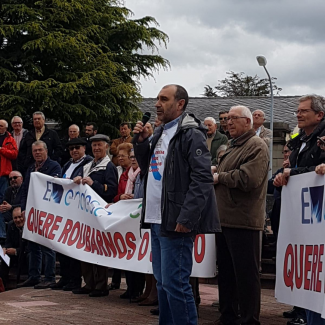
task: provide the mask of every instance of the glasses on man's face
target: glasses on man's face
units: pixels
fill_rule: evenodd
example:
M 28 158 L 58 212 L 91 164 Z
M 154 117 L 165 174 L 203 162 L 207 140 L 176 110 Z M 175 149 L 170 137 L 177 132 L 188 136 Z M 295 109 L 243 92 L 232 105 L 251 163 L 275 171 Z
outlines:
M 22 122 L 14 122 L 11 124 L 22 124 Z
M 81 146 L 79 145 L 75 145 L 77 146 L 73 146 L 69 147 L 69 150 L 71 151 L 75 150 L 73 149 L 79 150 Z
M 282 154 L 287 154 L 291 152 L 290 150 L 284 150 L 283 149 Z
M 129 156 L 126 155 L 118 155 L 117 158 L 125 158 Z
M 132 160 L 133 159 L 137 159 L 135 158 L 137 157 L 133 156 L 128 157 Z
M 12 176 L 14 177 L 10 177 L 9 180 L 10 181 L 18 179 L 18 178 L 22 176 Z
M 227 117 L 221 117 L 220 116 L 219 121 L 226 120 L 227 120 Z
M 299 109 L 301 110 L 297 110 L 294 114 L 294 116 L 297 116 L 299 114 L 303 115 L 310 111 L 313 111 L 313 109 Z
M 233 122 L 237 120 L 237 119 L 244 118 L 248 118 L 244 116 L 228 116 L 227 119 L 228 123 L 230 120 Z

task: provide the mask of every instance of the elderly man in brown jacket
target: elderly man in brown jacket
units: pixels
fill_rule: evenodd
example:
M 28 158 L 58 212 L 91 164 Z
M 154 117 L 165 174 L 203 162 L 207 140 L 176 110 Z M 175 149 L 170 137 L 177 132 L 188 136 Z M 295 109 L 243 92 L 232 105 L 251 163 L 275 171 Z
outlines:
M 268 168 L 269 164 L 269 155 L 267 146 L 263 140 L 256 135 L 252 126 L 253 119 L 250 110 L 244 106 L 235 106 L 229 111 L 228 120 L 228 129 L 233 140 L 221 160 L 217 171 L 214 175 L 215 189 L 222 228 L 222 233 L 217 233 L 217 247 L 219 275 L 219 296 L 221 317 L 217 324 L 259 324 L 260 304 L 260 296 L 261 292 L 259 274 L 259 232 L 263 230 L 264 223 Z M 239 314 L 238 305 L 240 310 Z

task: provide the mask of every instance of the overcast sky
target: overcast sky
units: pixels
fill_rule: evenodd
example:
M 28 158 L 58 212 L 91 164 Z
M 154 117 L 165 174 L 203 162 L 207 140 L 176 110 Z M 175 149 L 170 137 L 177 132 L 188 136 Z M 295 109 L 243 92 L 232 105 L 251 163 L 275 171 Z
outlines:
M 263 78 L 266 77 L 264 69 L 258 66 L 256 55 L 264 55 L 268 62 L 267 67 L 271 75 L 278 78 L 276 84 L 284 89 L 280 95 L 300 95 L 308 93 L 316 93 L 325 96 L 325 0 L 307 0 L 303 1 L 293 0 L 180 0 L 125 0 L 125 6 L 134 12 L 134 18 L 152 16 L 161 24 L 159 28 L 169 36 L 169 42 L 167 48 L 160 48 L 160 54 L 170 61 L 171 67 L 168 71 L 161 71 L 155 74 L 155 79 L 141 80 L 142 87 L 141 92 L 144 97 L 156 97 L 163 84 L 176 83 L 183 85 L 188 91 L 191 97 L 199 96 L 203 93 L 205 84 L 213 86 L 217 85 L 218 80 L 225 79 L 227 71 L 244 72 L 249 75 L 257 75 Z

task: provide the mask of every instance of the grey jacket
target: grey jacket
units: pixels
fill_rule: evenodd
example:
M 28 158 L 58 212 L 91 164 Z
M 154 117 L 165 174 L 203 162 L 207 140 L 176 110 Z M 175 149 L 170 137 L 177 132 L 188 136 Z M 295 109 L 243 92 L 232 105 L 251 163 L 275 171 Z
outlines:
M 211 157 L 206 144 L 206 129 L 196 117 L 191 114 L 183 113 L 179 121 L 175 135 L 170 141 L 165 162 L 162 184 L 161 209 L 162 218 L 161 229 L 162 236 L 173 237 L 193 236 L 199 233 L 212 233 L 219 232 L 221 228 L 217 208 L 216 198 L 214 193 L 213 180 L 211 172 Z M 141 224 L 141 228 L 149 228 L 150 224 L 145 224 L 146 196 L 147 196 L 146 189 L 150 159 L 154 151 L 156 145 L 163 131 L 163 126 L 159 126 L 155 131 L 151 143 L 147 139 L 142 142 L 135 145 L 135 154 L 141 170 L 145 171 L 144 180 L 144 196 L 142 209 Z M 174 232 L 176 227 L 177 222 L 192 230 L 189 234 Z

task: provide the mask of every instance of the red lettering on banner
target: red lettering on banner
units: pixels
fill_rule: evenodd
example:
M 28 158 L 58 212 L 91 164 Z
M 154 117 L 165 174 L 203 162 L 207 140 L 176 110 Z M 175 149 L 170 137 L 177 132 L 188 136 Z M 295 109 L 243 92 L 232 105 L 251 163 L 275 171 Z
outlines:
M 316 274 L 318 263 L 318 245 L 315 245 L 314 248 L 312 262 L 313 262 L 311 275 L 311 279 L 310 286 L 309 290 L 311 290 L 315 291 L 316 283 Z
M 67 245 L 70 246 L 74 245 L 78 239 L 80 235 L 80 223 L 78 220 L 75 224 L 74 222 L 73 228 L 70 233 L 69 238 L 67 242 Z M 76 235 L 75 233 L 76 231 Z
M 58 223 L 62 223 L 61 222 L 63 218 L 59 216 L 56 216 L 55 220 L 52 226 L 48 236 L 48 239 L 53 240 L 55 236 L 55 234 L 53 234 L 53 232 L 58 230 L 59 228 L 59 227 Z
M 98 256 L 98 254 L 103 255 L 101 254 L 100 254 L 97 244 L 95 240 L 95 230 L 96 229 L 92 228 L 91 241 L 91 251 L 93 254 L 96 250 Z
M 62 243 L 65 244 L 68 238 L 69 234 L 71 231 L 73 227 L 73 221 L 70 219 L 68 219 L 65 224 L 64 228 L 58 240 L 58 242 L 61 242 L 62 239 Z
M 82 224 L 81 225 L 80 236 L 78 242 L 76 246 L 77 249 L 82 249 L 85 245 L 85 239 L 86 225 Z
M 295 257 L 296 255 L 295 262 L 295 282 L 297 289 L 300 289 L 302 285 L 303 277 L 303 264 L 304 250 L 304 246 L 302 245 L 300 245 L 300 253 L 299 255 L 300 259 L 298 259 L 297 249 L 297 245 L 295 245 Z M 299 267 L 299 272 L 298 271 L 298 260 L 300 260 Z M 298 272 L 299 274 L 299 276 L 298 277 Z
M 43 230 L 43 236 L 46 238 L 48 238 L 49 230 L 52 225 L 54 221 L 54 215 L 49 213 L 47 216 L 47 217 L 44 223 Z
M 121 259 L 127 254 L 127 250 L 123 237 L 119 232 L 115 232 L 114 235 L 114 242 L 119 254 L 119 259 Z M 121 250 L 121 246 L 119 245 L 119 241 L 120 241 L 122 245 L 123 251 Z
M 39 214 L 39 219 L 38 230 L 38 234 L 42 236 L 43 236 L 43 230 L 42 228 L 43 222 L 42 218 L 43 220 L 46 216 L 48 214 L 44 211 L 41 211 Z
M 323 256 L 324 252 L 324 244 L 323 244 L 321 245 L 320 246 L 319 252 L 318 265 L 317 275 L 316 284 L 316 292 L 321 292 L 321 281 L 319 280 L 319 276 L 322 271 L 322 264 L 321 257 Z
M 101 235 L 101 232 L 98 230 L 96 230 L 96 238 L 99 251 L 99 254 L 102 255 L 108 256 L 108 254 L 105 249 L 103 245 L 103 239 Z
M 197 263 L 201 263 L 203 261 L 205 254 L 205 248 L 206 244 L 205 239 L 205 235 L 201 234 L 202 235 L 197 235 L 194 244 L 194 256 L 195 260 Z M 198 253 L 198 249 L 199 239 L 201 242 L 201 249 L 200 253 Z
M 128 232 L 127 234 L 126 232 L 126 243 L 129 248 L 126 259 L 129 260 L 132 258 L 136 250 L 136 244 L 134 242 L 136 241 L 136 237 L 135 236 L 132 232 Z
M 103 240 L 107 250 L 109 258 L 112 254 L 114 258 L 115 258 L 117 254 L 117 251 L 114 245 L 110 232 L 107 233 L 107 237 L 103 231 L 102 234 Z
M 291 290 L 293 290 L 294 282 L 293 284 L 293 280 L 294 266 L 293 268 L 294 262 L 294 256 L 293 249 L 291 244 L 289 244 L 286 250 L 284 262 L 284 273 L 283 273 L 285 285 L 288 287 L 291 287 Z M 288 265 L 289 255 L 291 258 L 291 269 L 288 270 Z
M 92 251 L 91 250 L 90 238 L 91 230 L 90 226 L 87 225 L 85 230 L 85 240 L 84 238 L 85 244 L 85 248 L 84 250 L 88 252 Z
M 138 257 L 138 261 L 140 261 L 144 258 L 147 253 L 149 244 L 149 234 L 150 233 L 146 232 L 143 237 L 142 240 L 139 250 Z M 145 243 L 145 247 L 143 252 L 143 247 Z
M 304 279 L 304 288 L 305 290 L 309 290 L 310 284 L 310 280 L 308 277 L 308 273 L 311 269 L 311 263 L 309 260 L 310 255 L 312 255 L 313 251 L 313 246 L 311 245 L 306 245 L 305 256 L 305 262 Z
M 38 222 L 39 218 L 39 210 L 36 210 L 36 213 L 34 213 L 33 226 L 33 232 L 36 233 L 37 233 Z
M 32 220 L 34 217 L 34 208 L 31 208 L 28 215 L 27 222 L 27 229 L 32 232 L 33 232 L 33 224 Z

